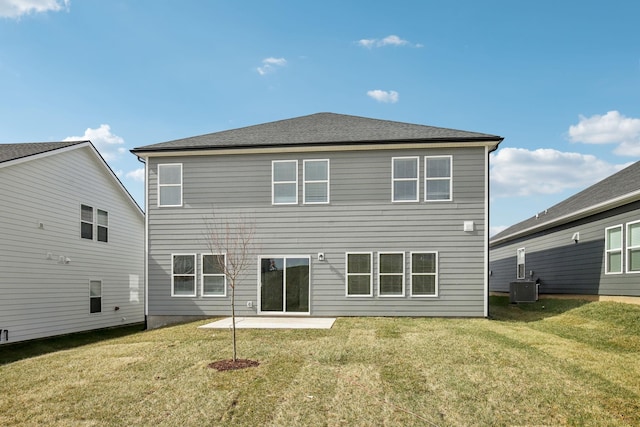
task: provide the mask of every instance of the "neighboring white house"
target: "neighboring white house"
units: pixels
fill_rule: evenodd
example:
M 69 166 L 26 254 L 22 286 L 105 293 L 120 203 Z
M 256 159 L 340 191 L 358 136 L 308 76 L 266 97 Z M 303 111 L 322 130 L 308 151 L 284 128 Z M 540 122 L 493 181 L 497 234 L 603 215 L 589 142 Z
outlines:
M 144 322 L 144 214 L 89 140 L 72 142 L 0 144 L 0 345 L 8 343 L 140 322 Z

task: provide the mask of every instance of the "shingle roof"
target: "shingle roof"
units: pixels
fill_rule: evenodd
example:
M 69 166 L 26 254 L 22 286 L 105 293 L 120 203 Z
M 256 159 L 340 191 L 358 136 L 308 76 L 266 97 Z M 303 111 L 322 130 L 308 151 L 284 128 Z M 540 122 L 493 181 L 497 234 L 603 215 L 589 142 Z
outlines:
M 18 159 L 59 149 L 86 142 L 88 141 L 70 141 L 66 142 L 54 142 L 32 143 L 22 143 L 0 144 L 0 163 Z
M 344 143 L 369 143 L 423 141 L 491 141 L 500 142 L 503 138 L 494 135 L 428 126 L 331 113 L 319 113 L 310 115 L 192 137 L 134 148 L 132 153 L 178 150 L 255 147 L 279 147 L 301 145 L 328 145 Z
M 583 213 L 582 217 L 607 209 L 622 205 L 634 200 L 640 199 L 640 161 L 639 161 L 555 205 L 539 214 L 512 226 L 493 236 L 490 243 L 495 244 L 502 241 L 536 232 L 576 219 L 577 215 Z M 597 210 L 598 206 L 602 209 Z

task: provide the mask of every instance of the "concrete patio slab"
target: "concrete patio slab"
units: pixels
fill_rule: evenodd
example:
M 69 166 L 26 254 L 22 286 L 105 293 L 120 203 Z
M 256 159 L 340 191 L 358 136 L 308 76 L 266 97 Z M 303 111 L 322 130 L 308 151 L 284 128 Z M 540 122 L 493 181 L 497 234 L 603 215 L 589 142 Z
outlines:
M 236 317 L 236 328 L 239 329 L 330 329 L 333 325 L 336 319 L 334 318 L 319 318 L 285 317 Z M 232 327 L 232 319 L 230 318 L 221 319 L 217 321 L 200 326 L 199 328 L 228 329 Z

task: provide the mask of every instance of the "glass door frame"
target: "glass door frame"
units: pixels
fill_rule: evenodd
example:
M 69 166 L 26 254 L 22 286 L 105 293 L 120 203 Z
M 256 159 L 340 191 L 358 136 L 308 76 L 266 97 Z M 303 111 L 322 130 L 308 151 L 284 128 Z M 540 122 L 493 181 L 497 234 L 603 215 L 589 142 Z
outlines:
M 260 315 L 296 316 L 306 316 L 310 315 L 311 309 L 311 255 L 259 255 L 257 262 L 258 266 L 257 271 L 257 314 Z M 286 259 L 307 259 L 309 271 L 308 274 L 308 310 L 305 312 L 298 312 L 286 311 Z M 283 311 L 262 311 L 262 263 L 263 259 L 270 259 L 272 258 L 281 258 L 285 260 L 285 276 L 283 279 Z

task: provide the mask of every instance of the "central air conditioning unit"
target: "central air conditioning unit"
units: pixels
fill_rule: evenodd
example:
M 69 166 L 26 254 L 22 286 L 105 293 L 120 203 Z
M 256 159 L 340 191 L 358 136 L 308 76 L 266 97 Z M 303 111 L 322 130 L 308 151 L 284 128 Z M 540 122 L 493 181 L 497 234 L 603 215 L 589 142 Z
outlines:
M 531 281 L 518 281 L 516 282 L 511 282 L 509 290 L 510 299 L 510 303 L 532 303 L 538 301 L 538 283 Z

